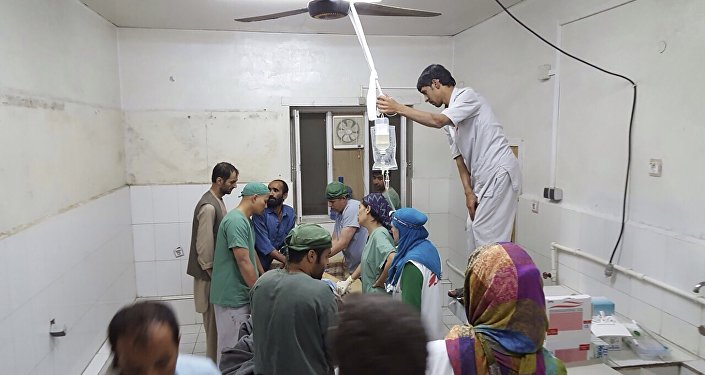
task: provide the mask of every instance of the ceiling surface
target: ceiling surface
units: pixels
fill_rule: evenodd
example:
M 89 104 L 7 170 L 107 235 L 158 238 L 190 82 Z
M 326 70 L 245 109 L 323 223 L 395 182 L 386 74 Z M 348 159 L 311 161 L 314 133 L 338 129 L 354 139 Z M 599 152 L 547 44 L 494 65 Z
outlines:
M 229 30 L 266 32 L 299 33 L 355 34 L 348 18 L 333 20 L 315 20 L 306 13 L 279 19 L 250 23 L 235 22 L 234 18 L 249 17 L 307 7 L 308 0 L 80 0 L 85 4 L 117 27 L 198 30 Z M 493 0 L 382 0 L 379 4 L 439 12 L 441 16 L 429 18 L 360 16 L 365 33 L 369 35 L 377 35 L 450 36 L 455 35 L 501 12 L 499 5 Z M 501 0 L 505 6 L 514 5 L 522 0 Z

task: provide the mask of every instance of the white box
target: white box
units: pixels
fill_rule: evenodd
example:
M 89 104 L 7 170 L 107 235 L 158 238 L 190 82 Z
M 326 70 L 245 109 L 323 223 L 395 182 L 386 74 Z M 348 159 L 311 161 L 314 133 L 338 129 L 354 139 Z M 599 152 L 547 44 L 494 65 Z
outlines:
M 588 354 L 590 352 L 591 334 L 590 328 L 592 321 L 591 296 L 587 295 L 565 295 L 561 296 L 546 296 L 546 308 L 549 324 L 546 339 L 546 348 L 565 363 L 587 360 Z

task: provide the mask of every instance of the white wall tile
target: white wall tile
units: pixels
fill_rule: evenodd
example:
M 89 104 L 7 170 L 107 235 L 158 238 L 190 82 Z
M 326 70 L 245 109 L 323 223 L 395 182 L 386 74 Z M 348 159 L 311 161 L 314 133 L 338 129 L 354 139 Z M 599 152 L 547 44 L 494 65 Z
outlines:
M 0 274 L 0 301 L 3 301 L 0 304 L 0 332 L 6 332 L 1 330 L 3 320 L 7 318 L 12 311 L 10 301 L 10 283 L 9 272 L 3 270 Z M 11 268 L 10 258 L 8 256 L 8 252 L 5 239 L 0 239 L 0 264 L 8 265 Z M 0 357 L 3 355 L 0 351 Z M 1 357 L 0 359 L 0 363 L 2 363 Z
M 697 330 L 696 326 L 690 324 L 667 313 L 662 313 L 662 324 L 659 334 L 665 338 L 672 341 L 685 349 L 697 354 L 700 341 L 700 336 Z
M 89 202 L 63 213 L 46 219 L 0 242 L 0 261 L 11 266 L 0 277 L 0 298 L 3 302 L 0 311 L 0 325 L 8 329 L 0 329 L 4 334 L 2 342 L 9 342 L 12 348 L 12 361 L 0 360 L 4 371 L 15 374 L 54 374 L 75 373 L 85 366 L 84 360 L 93 355 L 99 341 L 104 340 L 104 329 L 118 305 L 100 306 L 98 301 L 107 297 L 127 302 L 135 297 L 135 277 L 129 207 L 129 194 L 123 189 Z M 68 326 L 69 335 L 56 341 L 48 337 L 48 321 L 55 317 L 59 323 Z M 120 285 L 121 294 L 113 294 L 107 290 L 112 285 Z M 0 357 L 8 355 L 8 344 L 1 345 Z
M 153 223 L 154 221 L 154 213 L 151 186 L 130 186 L 130 203 L 132 219 L 132 224 Z
M 449 218 L 447 214 L 430 214 L 428 222 L 426 225 L 426 227 L 429 233 L 429 239 L 433 242 L 436 247 L 448 247 L 448 236 Z
M 179 223 L 170 223 L 166 224 L 154 224 L 155 246 L 155 256 L 157 261 L 166 260 L 171 260 L 175 259 L 174 250 L 180 246 L 184 248 L 180 242 L 179 229 Z
M 178 198 L 179 220 L 181 222 L 192 222 L 195 207 L 201 197 L 207 190 L 202 189 L 202 185 L 192 184 L 178 185 Z
M 652 331 L 657 332 L 660 330 L 662 317 L 661 316 L 662 313 L 660 309 L 648 303 L 635 298 L 633 298 L 631 302 L 631 306 L 629 310 L 629 317 L 637 321 L 643 327 Z M 615 305 L 615 309 L 621 313 L 623 307 Z
M 31 287 L 26 276 L 31 273 L 31 268 L 29 262 L 29 258 L 26 250 L 25 237 L 21 231 L 19 234 L 9 237 L 5 240 L 7 248 L 6 253 L 12 267 L 6 267 L 4 272 L 7 272 L 9 281 L 10 307 L 13 312 L 31 299 Z
M 133 245 L 134 259 L 136 262 L 151 261 L 155 261 L 155 237 L 154 224 L 136 224 L 131 226 L 133 233 Z
M 433 179 L 429 180 L 430 186 L 433 186 L 433 189 L 429 189 L 429 213 L 445 214 L 447 215 L 449 208 L 448 192 L 449 190 L 449 179 L 445 178 L 440 179 Z
M 182 291 L 181 270 L 181 261 L 177 260 L 173 260 L 169 261 L 155 261 L 156 270 L 157 296 L 164 296 L 181 295 Z
M 38 327 L 33 324 L 31 306 L 26 303 L 24 306 L 16 310 L 10 319 L 12 323 L 11 334 L 14 348 L 15 362 L 16 368 L 14 373 L 21 374 L 29 373 L 36 364 L 36 358 L 34 357 L 36 332 L 35 331 Z
M 187 299 L 178 299 L 165 301 L 170 305 L 174 311 L 177 317 L 178 321 L 180 325 L 189 325 L 196 324 L 196 317 L 195 306 L 193 300 L 189 298 Z
M 675 238 L 667 238 L 667 247 L 660 249 L 668 260 L 663 264 L 664 270 L 663 281 L 675 287 L 687 292 L 691 291 L 694 285 L 701 281 L 705 280 L 705 274 L 701 271 L 705 270 L 705 247 L 699 245 L 691 242 Z M 659 251 L 659 249 L 654 249 L 654 251 Z
M 663 294 L 663 299 L 662 310 L 666 313 L 695 326 L 703 324 L 701 320 L 702 308 L 703 305 L 683 298 L 679 296 L 667 292 Z
M 187 274 L 188 260 L 188 255 L 184 258 L 186 259 L 182 258 L 181 263 L 181 268 L 180 272 L 181 276 L 181 284 L 182 294 L 186 295 L 193 294 L 193 285 L 194 281 L 193 277 Z
M 413 207 L 422 212 L 427 213 L 430 207 L 429 198 L 429 180 L 420 178 L 414 178 L 412 182 L 412 207 Z
M 448 251 L 449 251 L 447 247 L 437 247 L 438 252 L 440 257 L 442 268 L 446 263 L 447 258 L 448 260 Z
M 190 220 L 189 222 L 179 223 L 179 232 L 180 244 L 184 252 L 184 257 L 188 257 L 190 249 L 191 244 L 192 228 L 192 223 Z
M 0 331 L 3 338 L 0 342 L 0 362 L 4 371 L 9 374 L 14 374 L 18 373 L 15 369 L 15 364 L 14 343 L 12 335 L 12 331 L 13 321 L 8 317 L 5 319 L 0 318 Z
M 151 188 L 154 213 L 154 223 L 174 223 L 179 221 L 179 210 L 178 189 L 178 185 L 156 185 Z
M 668 241 L 666 237 L 658 233 L 640 228 L 634 228 L 633 256 L 632 265 L 634 269 L 658 280 L 664 280 L 664 266 L 666 262 L 667 246 Z
M 135 265 L 137 297 L 146 297 L 157 296 L 157 278 L 155 262 L 136 262 Z

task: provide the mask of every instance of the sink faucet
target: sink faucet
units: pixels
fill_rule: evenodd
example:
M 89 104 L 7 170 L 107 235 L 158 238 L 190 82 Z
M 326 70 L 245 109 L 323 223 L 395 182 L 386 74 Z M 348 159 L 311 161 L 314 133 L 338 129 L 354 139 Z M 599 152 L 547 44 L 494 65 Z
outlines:
M 695 293 L 699 293 L 701 287 L 705 286 L 705 281 L 702 281 L 700 282 L 694 286 L 693 291 Z

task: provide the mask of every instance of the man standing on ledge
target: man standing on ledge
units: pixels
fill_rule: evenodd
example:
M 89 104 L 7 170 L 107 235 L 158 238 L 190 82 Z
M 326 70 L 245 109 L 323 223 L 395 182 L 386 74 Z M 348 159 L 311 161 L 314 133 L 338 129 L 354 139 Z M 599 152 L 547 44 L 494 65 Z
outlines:
M 385 114 L 397 113 L 428 127 L 441 128 L 450 124 L 450 131 L 455 133 L 451 146 L 452 156 L 455 160 L 463 187 L 469 215 L 466 230 L 469 252 L 486 243 L 510 241 L 513 225 L 518 203 L 517 199 L 521 184 L 521 174 L 518 161 L 512 152 L 501 125 L 497 120 L 488 102 L 471 88 L 456 88 L 456 83 L 450 72 L 441 65 L 434 64 L 427 67 L 421 74 L 417 83 L 417 88 L 424 96 L 427 102 L 437 107 L 446 106 L 441 113 L 426 112 L 403 105 L 386 96 L 377 97 L 377 108 Z

